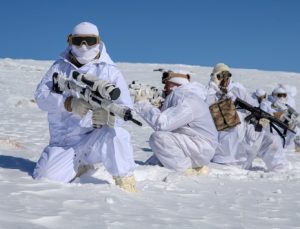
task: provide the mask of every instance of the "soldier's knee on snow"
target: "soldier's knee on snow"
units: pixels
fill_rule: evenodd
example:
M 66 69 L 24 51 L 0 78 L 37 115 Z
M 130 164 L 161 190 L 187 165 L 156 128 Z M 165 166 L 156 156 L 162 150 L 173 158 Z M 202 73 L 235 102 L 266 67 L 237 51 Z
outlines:
M 166 136 L 166 132 L 164 131 L 155 131 L 155 132 L 151 134 L 150 139 L 152 141 L 161 141 L 163 137 L 164 138 Z
M 149 144 L 152 149 L 155 148 L 160 147 L 162 145 L 165 140 L 166 132 L 162 131 L 154 131 L 156 132 L 152 133 L 149 139 Z

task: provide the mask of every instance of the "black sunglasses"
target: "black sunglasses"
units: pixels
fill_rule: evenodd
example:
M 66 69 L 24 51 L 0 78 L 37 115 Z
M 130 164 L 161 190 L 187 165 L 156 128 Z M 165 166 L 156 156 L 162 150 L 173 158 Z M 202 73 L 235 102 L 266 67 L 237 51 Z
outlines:
M 286 98 L 287 96 L 287 94 L 285 93 L 278 93 L 277 96 L 278 98 L 282 98 L 280 97 Z
M 76 35 L 71 35 L 69 39 L 69 43 L 72 45 L 78 46 L 82 46 L 84 44 L 88 46 L 93 46 L 99 43 L 99 38 L 100 37 L 96 36 L 87 35 L 89 36 L 80 35 L 82 36 Z

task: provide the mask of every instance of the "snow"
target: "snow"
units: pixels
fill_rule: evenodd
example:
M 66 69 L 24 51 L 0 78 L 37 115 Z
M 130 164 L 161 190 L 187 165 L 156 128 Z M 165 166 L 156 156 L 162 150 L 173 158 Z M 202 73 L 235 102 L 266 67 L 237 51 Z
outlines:
M 35 181 L 30 177 L 36 162 L 49 139 L 48 130 L 47 115 L 38 109 L 33 99 L 33 93 L 42 76 L 53 62 L 49 61 L 0 59 L 0 118 L 0 228 L 85 228 L 228 228 L 300 228 L 300 154 L 294 152 L 293 147 L 289 148 L 287 154 L 293 168 L 290 172 L 278 174 L 263 172 L 264 166 L 261 160 L 255 160 L 255 170 L 247 171 L 234 167 L 212 164 L 209 175 L 203 176 L 186 176 L 158 166 L 146 166 L 142 163 L 152 154 L 148 144 L 148 139 L 152 131 L 144 122 L 143 128 L 130 123 L 126 123 L 126 129 L 131 133 L 135 156 L 138 166 L 135 172 L 139 190 L 138 194 L 126 193 L 114 185 L 111 177 L 100 164 L 94 174 L 87 174 L 71 184 L 63 184 L 45 180 Z M 161 72 L 153 72 L 154 68 L 179 69 L 191 72 L 193 80 L 206 84 L 212 67 L 160 64 L 118 63 L 128 83 L 135 80 L 161 88 L 160 80 Z M 268 92 L 279 83 L 287 83 L 300 89 L 300 73 L 273 72 L 245 69 L 232 69 L 234 79 L 252 91 L 260 86 Z M 298 98 L 296 107 L 300 107 Z

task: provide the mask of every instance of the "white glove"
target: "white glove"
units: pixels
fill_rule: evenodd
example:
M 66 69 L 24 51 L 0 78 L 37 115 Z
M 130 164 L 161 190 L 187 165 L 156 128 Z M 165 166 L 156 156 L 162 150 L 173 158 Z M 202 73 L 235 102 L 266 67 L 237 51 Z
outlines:
M 280 120 L 284 122 L 284 121 L 288 122 L 289 128 L 291 129 L 295 129 L 297 126 L 300 127 L 300 116 L 297 116 L 293 114 L 292 115 L 287 111 L 289 110 L 285 110 L 282 112 L 276 112 L 280 114 L 280 116 L 278 115 Z
M 82 117 L 87 114 L 88 111 L 92 109 L 92 107 L 89 103 L 82 99 L 78 99 L 71 96 L 65 100 L 64 105 L 66 110 Z
M 269 120 L 265 118 L 261 118 L 260 120 L 259 118 L 259 123 L 263 128 L 267 127 L 270 123 L 270 120 Z
M 160 108 L 165 100 L 163 97 L 159 96 L 155 98 L 150 100 L 150 103 L 154 106 L 158 108 Z
M 297 128 L 295 127 L 300 127 L 300 116 L 297 117 L 295 116 L 291 118 L 288 124 L 290 129 L 294 129 L 293 130 Z
M 141 89 L 136 92 L 134 99 L 134 103 L 140 102 L 143 101 L 149 101 L 152 97 L 153 96 L 151 92 L 151 91 L 146 88 L 147 89 Z
M 104 125 L 108 125 L 110 127 L 114 127 L 114 125 L 116 118 L 115 116 L 109 113 L 109 112 L 102 108 L 100 108 L 95 110 L 94 110 L 92 115 L 92 119 L 93 127 L 96 128 L 100 128 Z

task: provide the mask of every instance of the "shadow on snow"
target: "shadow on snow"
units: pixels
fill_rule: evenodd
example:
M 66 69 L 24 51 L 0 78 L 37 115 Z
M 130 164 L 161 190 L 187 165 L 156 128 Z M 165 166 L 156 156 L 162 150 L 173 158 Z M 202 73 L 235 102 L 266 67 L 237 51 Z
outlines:
M 0 167 L 10 169 L 16 169 L 27 173 L 31 176 L 35 167 L 36 163 L 27 159 L 16 157 L 4 155 L 0 155 Z

